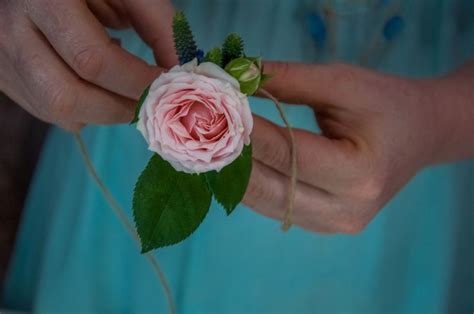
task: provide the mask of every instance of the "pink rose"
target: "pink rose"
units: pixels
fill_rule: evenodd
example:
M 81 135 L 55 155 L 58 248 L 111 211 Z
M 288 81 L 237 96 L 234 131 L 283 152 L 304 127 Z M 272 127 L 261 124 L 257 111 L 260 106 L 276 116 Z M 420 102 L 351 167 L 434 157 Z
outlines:
M 169 72 L 161 74 L 151 85 L 149 93 L 140 110 L 137 128 L 142 134 L 147 142 L 150 150 L 157 153 L 177 170 L 189 173 L 201 173 L 213 170 L 219 170 L 231 163 L 240 155 L 244 145 L 250 144 L 250 135 L 253 125 L 253 121 L 247 97 L 240 92 L 239 82 L 221 68 L 213 63 L 206 62 L 196 65 L 198 61 L 194 60 L 186 64 L 173 67 Z

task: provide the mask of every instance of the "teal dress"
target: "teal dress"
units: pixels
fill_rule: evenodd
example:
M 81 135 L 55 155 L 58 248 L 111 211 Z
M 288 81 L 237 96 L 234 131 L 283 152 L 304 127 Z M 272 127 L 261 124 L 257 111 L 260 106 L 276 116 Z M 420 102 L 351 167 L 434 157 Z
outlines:
M 286 233 L 280 232 L 278 223 L 241 206 L 228 218 L 218 205 L 213 205 L 201 228 L 183 243 L 154 252 L 168 277 L 180 313 L 472 313 L 474 309 L 474 163 L 465 162 L 423 169 L 384 209 L 360 235 L 324 236 L 295 228 Z M 2 307 L 39 313 L 165 313 L 167 304 L 163 292 L 152 270 L 109 207 L 85 169 L 71 134 L 53 127 L 45 145 L 26 205 L 13 259 L 2 293 Z M 270 1 L 215 1 L 177 1 L 177 6 L 186 11 L 202 49 L 207 49 L 222 42 L 224 35 L 234 30 L 244 36 L 249 55 L 261 55 L 265 58 L 309 62 L 346 61 L 397 74 L 412 76 L 430 76 L 443 73 L 474 55 L 474 4 L 473 0 L 377 1 Z M 150 156 L 143 138 L 132 126 L 89 126 L 82 132 L 100 175 L 129 214 L 134 183 Z M 307 108 L 287 106 L 286 111 L 293 125 L 315 131 L 317 127 L 312 111 Z M 116 33 L 128 50 L 152 63 L 152 54 L 132 31 Z M 250 99 L 253 112 L 281 123 L 272 103 L 260 99 Z

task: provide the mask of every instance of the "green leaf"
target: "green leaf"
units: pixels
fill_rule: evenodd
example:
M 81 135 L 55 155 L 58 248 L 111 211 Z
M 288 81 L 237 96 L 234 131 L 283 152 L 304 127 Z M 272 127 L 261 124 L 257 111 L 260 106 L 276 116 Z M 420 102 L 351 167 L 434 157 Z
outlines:
M 225 167 L 218 172 L 214 171 L 208 172 L 205 175 L 210 188 L 215 198 L 225 209 L 229 216 L 235 208 L 242 200 L 247 188 L 252 168 L 252 146 L 250 145 L 244 147 L 242 153 L 236 160 L 229 165 Z
M 148 86 L 144 91 L 140 97 L 140 98 L 136 106 L 134 117 L 132 121 L 130 123 L 131 125 L 137 123 L 139 119 L 139 114 L 141 107 L 143 104 L 149 92 L 150 86 Z
M 238 35 L 234 33 L 230 33 L 226 38 L 223 45 L 222 52 L 223 63 L 222 64 L 224 67 L 232 60 L 243 56 L 244 50 L 244 44 L 242 38 Z
M 142 246 L 142 253 L 158 248 L 174 244 L 184 240 L 194 232 L 204 219 L 211 203 L 211 194 L 204 176 L 176 171 L 168 162 L 162 159 L 159 155 L 155 154 L 150 160 L 147 166 L 140 176 L 135 187 L 133 201 L 133 215 Z
M 186 63 L 192 60 L 196 57 L 197 53 L 197 46 L 195 42 L 194 37 L 189 24 L 186 17 L 183 12 L 177 12 L 174 17 L 173 22 L 173 33 L 176 51 L 179 59 L 180 64 Z
M 208 62 L 212 62 L 221 67 L 223 66 L 222 63 L 222 53 L 220 48 L 216 47 L 208 51 L 208 52 L 205 57 L 205 61 Z

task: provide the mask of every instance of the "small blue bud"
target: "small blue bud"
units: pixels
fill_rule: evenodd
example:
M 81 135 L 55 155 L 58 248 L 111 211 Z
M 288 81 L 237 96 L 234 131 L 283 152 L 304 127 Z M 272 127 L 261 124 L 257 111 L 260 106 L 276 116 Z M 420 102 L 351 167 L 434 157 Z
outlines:
M 196 57 L 198 61 L 198 63 L 202 63 L 204 60 L 204 54 L 203 50 L 199 49 L 196 52 Z

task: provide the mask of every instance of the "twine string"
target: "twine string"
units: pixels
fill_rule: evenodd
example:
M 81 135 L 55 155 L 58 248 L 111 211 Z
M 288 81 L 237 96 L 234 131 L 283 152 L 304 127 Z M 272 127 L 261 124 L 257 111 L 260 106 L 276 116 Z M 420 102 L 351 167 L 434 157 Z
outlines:
M 285 213 L 283 223 L 281 227 L 283 231 L 288 231 L 292 224 L 292 220 L 294 209 L 294 202 L 296 189 L 297 179 L 297 149 L 295 137 L 293 131 L 285 114 L 283 107 L 278 99 L 274 97 L 271 93 L 266 90 L 262 88 L 258 90 L 262 95 L 268 98 L 274 102 L 277 109 L 288 131 L 290 145 L 291 155 L 291 160 L 290 179 L 286 212 Z
M 139 247 L 140 247 L 140 240 L 138 235 L 123 209 L 113 196 L 99 176 L 93 164 L 84 141 L 83 140 L 81 134 L 78 132 L 74 132 L 74 137 L 80 149 L 81 155 L 86 165 L 87 170 L 98 186 L 107 202 L 124 226 Z M 150 263 L 157 276 L 166 296 L 170 314 L 176 314 L 175 304 L 174 303 L 172 293 L 165 275 L 160 266 L 155 256 L 150 253 L 146 253 L 145 256 Z

